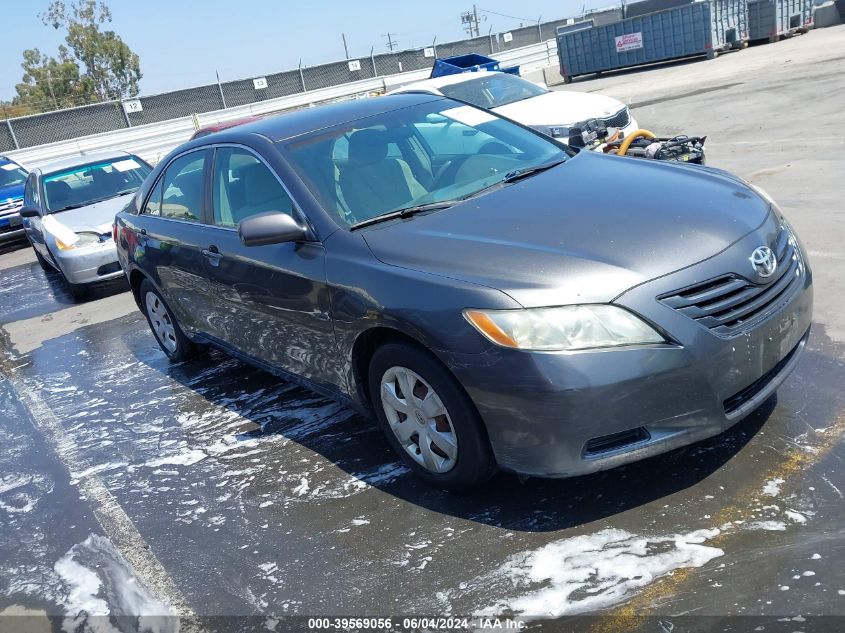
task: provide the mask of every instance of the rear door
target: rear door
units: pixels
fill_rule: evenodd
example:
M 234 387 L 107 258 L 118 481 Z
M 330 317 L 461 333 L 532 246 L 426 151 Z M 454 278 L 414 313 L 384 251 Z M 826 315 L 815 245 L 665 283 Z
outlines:
M 174 158 L 166 168 L 146 199 L 136 220 L 136 228 L 131 247 L 136 263 L 155 280 L 181 324 L 191 330 L 212 333 L 215 327 L 213 315 L 210 311 L 209 286 L 202 252 L 209 229 L 203 220 L 207 212 L 207 179 L 211 164 L 212 151 L 206 148 L 191 151 Z
M 204 260 L 219 324 L 218 337 L 233 347 L 255 358 L 318 382 L 327 382 L 325 369 L 336 355 L 326 285 L 324 248 L 319 241 L 245 247 L 238 236 L 237 225 L 242 220 L 258 213 L 279 212 L 291 214 L 301 222 L 306 221 L 277 175 L 257 153 L 245 146 L 217 146 L 211 178 L 212 202 L 211 226 L 203 247 L 207 254 Z

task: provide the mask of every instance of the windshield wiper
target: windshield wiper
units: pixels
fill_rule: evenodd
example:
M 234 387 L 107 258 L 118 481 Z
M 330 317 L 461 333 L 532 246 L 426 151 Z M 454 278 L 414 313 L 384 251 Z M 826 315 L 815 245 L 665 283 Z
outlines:
M 89 202 L 79 203 L 70 205 L 53 210 L 50 211 L 50 213 L 56 213 L 64 211 L 71 210 L 87 206 L 93 203 Z
M 508 183 L 514 182 L 521 179 L 547 170 L 557 166 L 565 162 L 567 159 L 556 159 L 558 160 L 551 161 L 538 165 L 516 169 L 509 171 L 501 182 Z
M 350 226 L 350 230 L 361 228 L 374 224 L 383 222 L 398 218 L 406 218 L 422 212 L 449 208 L 462 199 L 453 199 L 444 201 L 432 202 L 411 206 L 396 210 L 358 222 Z

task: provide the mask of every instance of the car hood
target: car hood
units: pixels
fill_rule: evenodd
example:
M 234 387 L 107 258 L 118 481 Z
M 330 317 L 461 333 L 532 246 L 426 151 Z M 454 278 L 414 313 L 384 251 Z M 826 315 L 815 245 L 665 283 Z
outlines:
M 133 193 L 123 195 L 97 202 L 87 206 L 51 214 L 47 216 L 75 232 L 96 232 L 100 234 L 110 232 L 116 215 L 126 205 Z
M 763 224 L 770 210 L 768 204 L 739 179 L 720 170 L 582 152 L 562 165 L 443 210 L 374 226 L 361 232 L 376 257 L 384 263 L 419 270 L 499 289 L 526 307 L 610 301 L 631 287 L 711 257 Z
M 495 108 L 495 112 L 529 126 L 540 125 L 569 125 L 592 118 L 605 118 L 617 113 L 624 107 L 623 103 L 613 98 L 601 95 L 581 92 L 553 91 L 542 95 Z
M 4 204 L 8 201 L 23 198 L 24 184 L 18 185 L 11 185 L 3 187 L 0 187 L 0 205 Z

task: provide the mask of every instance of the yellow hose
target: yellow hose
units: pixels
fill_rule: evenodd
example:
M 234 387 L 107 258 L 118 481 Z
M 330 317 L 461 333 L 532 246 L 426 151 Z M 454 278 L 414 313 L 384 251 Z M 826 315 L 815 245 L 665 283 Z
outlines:
M 624 156 L 634 140 L 640 137 L 651 138 L 655 138 L 655 135 L 650 131 L 643 129 L 637 129 L 625 138 L 621 144 L 617 152 L 617 156 Z

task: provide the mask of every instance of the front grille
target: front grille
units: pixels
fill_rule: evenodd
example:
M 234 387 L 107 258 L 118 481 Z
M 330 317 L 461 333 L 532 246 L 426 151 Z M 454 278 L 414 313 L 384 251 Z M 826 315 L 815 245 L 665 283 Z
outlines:
M 789 229 L 783 225 L 773 248 L 779 264 L 775 274 L 766 284 L 756 284 L 737 274 L 728 274 L 658 297 L 660 301 L 696 321 L 716 334 L 727 338 L 743 333 L 778 310 L 802 286 L 805 273 L 805 266 L 799 249 Z
M 603 123 L 608 127 L 611 127 L 621 129 L 629 125 L 630 121 L 630 113 L 628 107 L 626 107 L 610 117 L 602 119 Z
M 21 207 L 23 202 L 22 197 L 17 199 L 9 200 L 5 200 L 0 203 L 0 216 L 8 215 L 13 214 L 18 212 Z
M 781 360 L 768 372 L 749 386 L 725 400 L 723 404 L 725 411 L 728 415 L 739 409 L 747 402 L 752 399 L 765 389 L 768 384 L 779 374 L 795 355 L 808 335 L 806 333 L 801 341 Z

